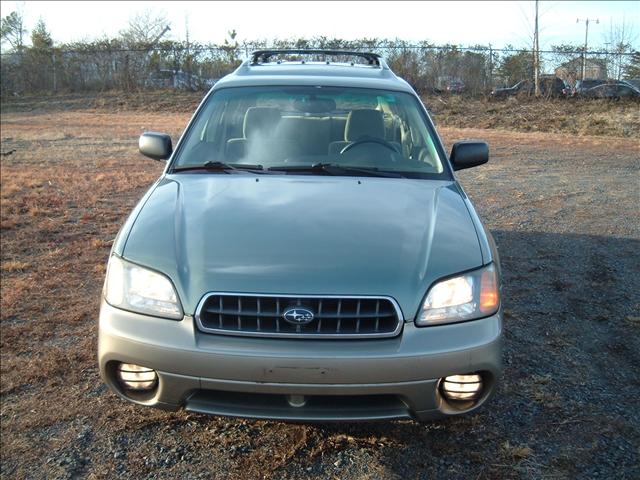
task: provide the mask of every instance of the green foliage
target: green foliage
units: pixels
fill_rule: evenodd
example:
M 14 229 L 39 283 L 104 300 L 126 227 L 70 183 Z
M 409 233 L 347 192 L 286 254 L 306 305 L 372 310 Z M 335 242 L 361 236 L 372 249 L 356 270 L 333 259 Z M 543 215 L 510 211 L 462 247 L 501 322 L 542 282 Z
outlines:
M 30 91 L 43 91 L 57 88 L 57 75 L 54 69 L 54 58 L 55 52 L 53 48 L 53 41 L 44 21 L 40 18 L 31 33 L 31 47 L 25 50 L 26 54 L 23 58 L 23 71 L 25 75 L 25 81 Z
M 576 52 L 583 50 L 583 46 L 572 44 L 561 44 L 559 45 L 552 45 L 551 50 L 555 53 L 561 55 L 566 55 L 575 56 Z
M 31 38 L 32 48 L 35 50 L 49 50 L 53 45 L 53 41 L 50 34 L 47 29 L 45 22 L 41 19 L 39 19 L 36 25 L 31 34 Z
M 237 33 L 235 29 L 228 32 L 228 37 L 230 38 L 224 40 L 224 45 L 221 46 L 222 51 L 224 52 L 226 56 L 225 60 L 229 65 L 233 65 L 239 63 L 239 59 L 238 56 L 239 52 L 238 47 L 238 42 L 234 39 L 236 39 Z
M 522 50 L 518 53 L 507 55 L 501 59 L 498 71 L 500 75 L 504 78 L 508 85 L 512 85 L 523 79 L 529 79 L 533 78 L 534 69 L 533 56 L 531 51 Z

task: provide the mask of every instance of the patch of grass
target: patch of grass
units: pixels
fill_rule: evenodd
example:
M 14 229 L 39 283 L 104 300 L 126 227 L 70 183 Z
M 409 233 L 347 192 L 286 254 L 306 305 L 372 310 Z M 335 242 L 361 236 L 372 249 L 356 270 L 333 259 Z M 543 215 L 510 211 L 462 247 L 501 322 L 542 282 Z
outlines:
M 43 216 L 47 215 L 50 212 L 45 208 L 41 207 L 37 205 L 34 205 L 28 209 L 28 213 L 29 215 L 34 217 Z
M 525 445 L 511 445 L 508 440 L 501 445 L 500 450 L 501 455 L 507 459 L 514 461 L 520 461 L 528 458 L 533 455 L 533 450 L 529 446 Z
M 91 247 L 97 250 L 108 248 L 112 248 L 111 247 L 113 240 L 107 240 L 95 238 L 96 239 L 92 239 L 90 243 Z
M 506 100 L 494 101 L 486 99 L 452 96 L 443 101 L 439 97 L 425 96 L 423 101 L 434 117 L 437 125 L 464 128 L 482 128 L 534 132 L 568 133 L 583 136 L 597 136 L 636 137 L 640 134 L 640 116 L 638 112 L 640 104 L 637 100 L 614 102 L 604 100 L 570 99 L 543 99 L 510 97 Z
M 2 263 L 2 271 L 9 272 L 23 272 L 31 266 L 30 263 L 18 261 L 8 261 Z
M 638 316 L 627 316 L 626 319 L 626 321 L 633 325 L 638 326 L 640 327 L 640 317 Z

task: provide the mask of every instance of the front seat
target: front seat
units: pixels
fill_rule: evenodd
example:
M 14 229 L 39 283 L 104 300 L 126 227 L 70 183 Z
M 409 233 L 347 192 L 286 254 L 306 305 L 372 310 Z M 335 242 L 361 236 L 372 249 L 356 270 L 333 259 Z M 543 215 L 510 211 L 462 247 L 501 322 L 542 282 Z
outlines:
M 349 144 L 363 137 L 372 137 L 381 139 L 385 139 L 385 131 L 383 115 L 381 111 L 374 109 L 351 110 L 348 116 L 345 128 L 344 141 L 331 142 L 329 146 L 329 155 L 339 154 L 342 149 Z
M 281 120 L 281 113 L 277 108 L 267 107 L 249 107 L 245 114 L 243 124 L 243 138 L 228 139 L 226 146 L 226 155 L 227 161 L 236 161 L 245 157 L 251 153 L 252 146 L 267 143 L 271 143 L 275 141 L 275 132 Z M 264 151 L 264 148 L 259 149 Z

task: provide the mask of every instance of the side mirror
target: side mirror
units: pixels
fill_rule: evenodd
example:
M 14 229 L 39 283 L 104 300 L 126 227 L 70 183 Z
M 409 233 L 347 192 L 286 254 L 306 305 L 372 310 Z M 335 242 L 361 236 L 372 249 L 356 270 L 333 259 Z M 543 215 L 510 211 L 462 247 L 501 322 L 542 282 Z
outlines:
M 166 134 L 154 132 L 146 132 L 141 135 L 139 139 L 139 149 L 140 153 L 155 160 L 166 160 L 172 155 L 172 144 L 171 137 Z
M 450 160 L 454 170 L 459 170 L 468 168 L 487 163 L 489 159 L 489 148 L 487 142 L 477 141 L 462 141 L 454 144 L 451 151 Z

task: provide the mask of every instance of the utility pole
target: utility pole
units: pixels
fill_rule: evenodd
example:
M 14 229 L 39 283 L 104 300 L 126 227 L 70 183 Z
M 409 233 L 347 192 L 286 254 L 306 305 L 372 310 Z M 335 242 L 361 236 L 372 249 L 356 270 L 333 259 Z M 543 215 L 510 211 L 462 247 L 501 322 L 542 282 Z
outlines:
M 590 18 L 582 19 L 578 18 L 575 23 L 579 23 L 580 21 L 584 21 L 586 26 L 585 31 L 585 40 L 583 53 L 582 60 L 582 66 L 581 79 L 584 80 L 586 75 L 586 57 L 588 45 L 588 35 L 589 23 L 595 21 L 596 24 L 600 24 L 598 19 L 588 19 Z
M 536 0 L 535 3 L 535 17 L 534 40 L 534 80 L 534 91 L 535 97 L 540 97 L 539 74 L 539 40 L 538 17 L 538 6 L 539 2 Z
M 489 70 L 489 90 L 493 89 L 493 51 L 491 43 L 489 43 L 489 64 L 488 62 Z
M 192 87 L 191 76 L 191 63 L 190 52 L 189 31 L 188 18 L 188 14 L 185 13 L 185 21 L 186 43 L 186 57 L 184 62 L 187 75 L 187 86 L 190 91 Z

